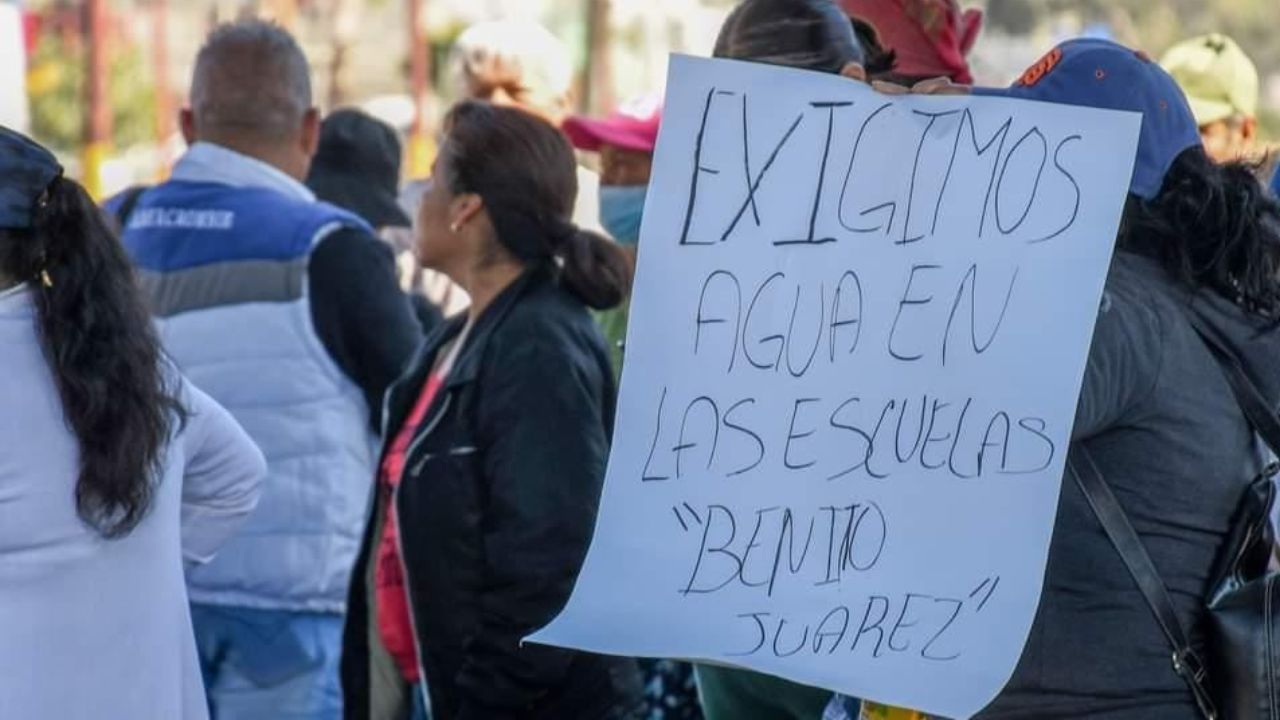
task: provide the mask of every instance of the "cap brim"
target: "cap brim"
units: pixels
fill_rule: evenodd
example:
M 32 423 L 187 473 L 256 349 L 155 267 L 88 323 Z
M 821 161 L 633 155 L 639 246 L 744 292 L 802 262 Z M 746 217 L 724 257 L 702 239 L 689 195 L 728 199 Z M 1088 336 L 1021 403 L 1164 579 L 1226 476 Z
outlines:
M 398 227 L 407 228 L 413 225 L 408 215 L 404 212 L 395 198 L 379 196 L 372 199 L 365 213 L 356 213 L 361 215 L 368 214 L 367 220 L 374 228 L 389 227 Z
M 632 129 L 619 127 L 606 120 L 595 120 L 577 117 L 570 117 L 563 123 L 562 129 L 576 148 L 587 151 L 596 152 L 604 145 L 641 152 L 653 152 L 655 143 L 653 139 Z
M 396 197 L 385 192 L 379 188 L 364 186 L 354 186 L 348 179 L 314 171 L 306 183 L 319 199 L 358 215 L 374 228 L 387 227 L 412 227 L 412 221 L 401 207 Z
M 975 85 L 970 87 L 970 94 L 974 96 L 997 97 L 1045 101 L 1035 96 L 1033 89 L 1018 85 L 1003 87 L 995 87 L 979 86 Z
M 1235 108 L 1229 103 L 1218 101 L 1201 99 L 1188 96 L 1187 100 L 1196 122 L 1201 127 L 1233 117 L 1236 113 Z

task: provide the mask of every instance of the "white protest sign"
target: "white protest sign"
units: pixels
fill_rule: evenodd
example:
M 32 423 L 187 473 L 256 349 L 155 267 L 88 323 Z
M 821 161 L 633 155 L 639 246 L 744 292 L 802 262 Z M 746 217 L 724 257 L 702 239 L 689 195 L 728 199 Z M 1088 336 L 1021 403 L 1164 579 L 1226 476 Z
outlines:
M 1138 115 L 993 98 L 884 96 L 845 78 L 754 64 L 676 57 L 671 65 L 666 106 L 644 221 L 616 432 L 595 534 L 578 583 L 563 613 L 530 641 L 623 655 L 692 658 L 753 669 L 860 697 L 950 717 L 968 717 L 984 707 L 1008 681 L 1022 650 L 1039 599 L 1070 431 L 1097 308 L 1135 155 Z

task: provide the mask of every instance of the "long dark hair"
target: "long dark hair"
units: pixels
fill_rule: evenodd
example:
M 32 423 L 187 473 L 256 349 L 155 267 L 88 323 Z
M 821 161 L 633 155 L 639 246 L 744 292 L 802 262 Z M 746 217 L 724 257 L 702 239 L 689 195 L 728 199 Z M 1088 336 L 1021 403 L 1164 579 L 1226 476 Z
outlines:
M 1157 259 L 1173 277 L 1192 289 L 1208 287 L 1234 302 L 1246 312 L 1273 322 L 1280 322 L 1280 203 L 1269 196 L 1246 163 L 1216 164 L 1197 146 L 1182 152 L 1170 167 L 1158 196 L 1148 201 L 1130 194 L 1123 215 L 1117 243 L 1119 248 Z
M 185 417 L 170 376 L 162 366 L 160 346 L 125 252 L 97 207 L 79 184 L 63 178 L 55 179 L 38 203 L 32 229 L 0 231 L 0 268 L 8 277 L 34 285 L 39 337 L 54 376 L 67 424 L 77 437 L 80 451 L 79 478 L 74 495 L 79 516 L 108 539 L 127 535 L 146 515 L 153 496 L 155 479 L 174 423 L 182 423 Z
M 631 272 L 629 259 L 617 245 L 596 233 L 578 228 L 570 222 L 578 189 L 576 163 L 569 141 L 550 124 L 522 110 L 471 100 L 456 105 L 445 119 L 446 139 L 441 148 L 441 173 L 451 192 L 480 194 L 502 246 L 522 263 L 558 266 L 562 283 L 588 306 L 604 310 L 618 305 L 629 293 Z
M 901 76 L 895 75 L 896 57 L 896 52 L 884 45 L 874 25 L 863 19 L 850 15 L 851 21 L 855 35 L 864 52 L 864 68 L 869 78 L 874 79 L 892 80 Z
M 721 26 L 713 51 L 715 57 L 744 60 L 838 74 L 848 62 L 867 63 L 867 57 L 855 25 L 849 16 L 830 0 L 744 0 L 729 15 Z M 864 23 L 863 31 L 870 30 Z

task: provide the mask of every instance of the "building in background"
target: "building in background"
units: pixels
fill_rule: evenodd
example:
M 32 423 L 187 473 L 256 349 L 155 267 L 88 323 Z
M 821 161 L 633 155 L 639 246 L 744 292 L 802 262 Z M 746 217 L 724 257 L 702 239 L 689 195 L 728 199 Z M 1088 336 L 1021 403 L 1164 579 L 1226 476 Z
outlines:
M 27 36 L 25 19 L 22 6 L 15 0 L 0 0 L 0 124 L 25 133 L 29 132 L 29 113 L 26 84 L 27 55 L 30 49 Z

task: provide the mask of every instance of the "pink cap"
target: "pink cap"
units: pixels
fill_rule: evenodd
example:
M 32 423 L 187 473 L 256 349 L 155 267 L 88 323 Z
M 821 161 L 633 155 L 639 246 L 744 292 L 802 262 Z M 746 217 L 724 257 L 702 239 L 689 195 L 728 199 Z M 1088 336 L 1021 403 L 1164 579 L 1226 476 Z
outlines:
M 661 106 L 657 98 L 643 98 L 626 104 L 605 118 L 590 118 L 582 116 L 572 116 L 564 121 L 562 129 L 576 148 L 589 151 L 598 151 L 604 144 L 628 150 L 652 153 L 655 147 L 660 124 Z
M 958 0 L 842 0 L 842 5 L 849 14 L 873 24 L 883 45 L 896 54 L 895 73 L 913 77 L 945 76 L 959 83 L 970 84 L 973 80 L 966 57 L 974 44 L 982 24 L 982 11 L 975 9 L 961 10 Z

